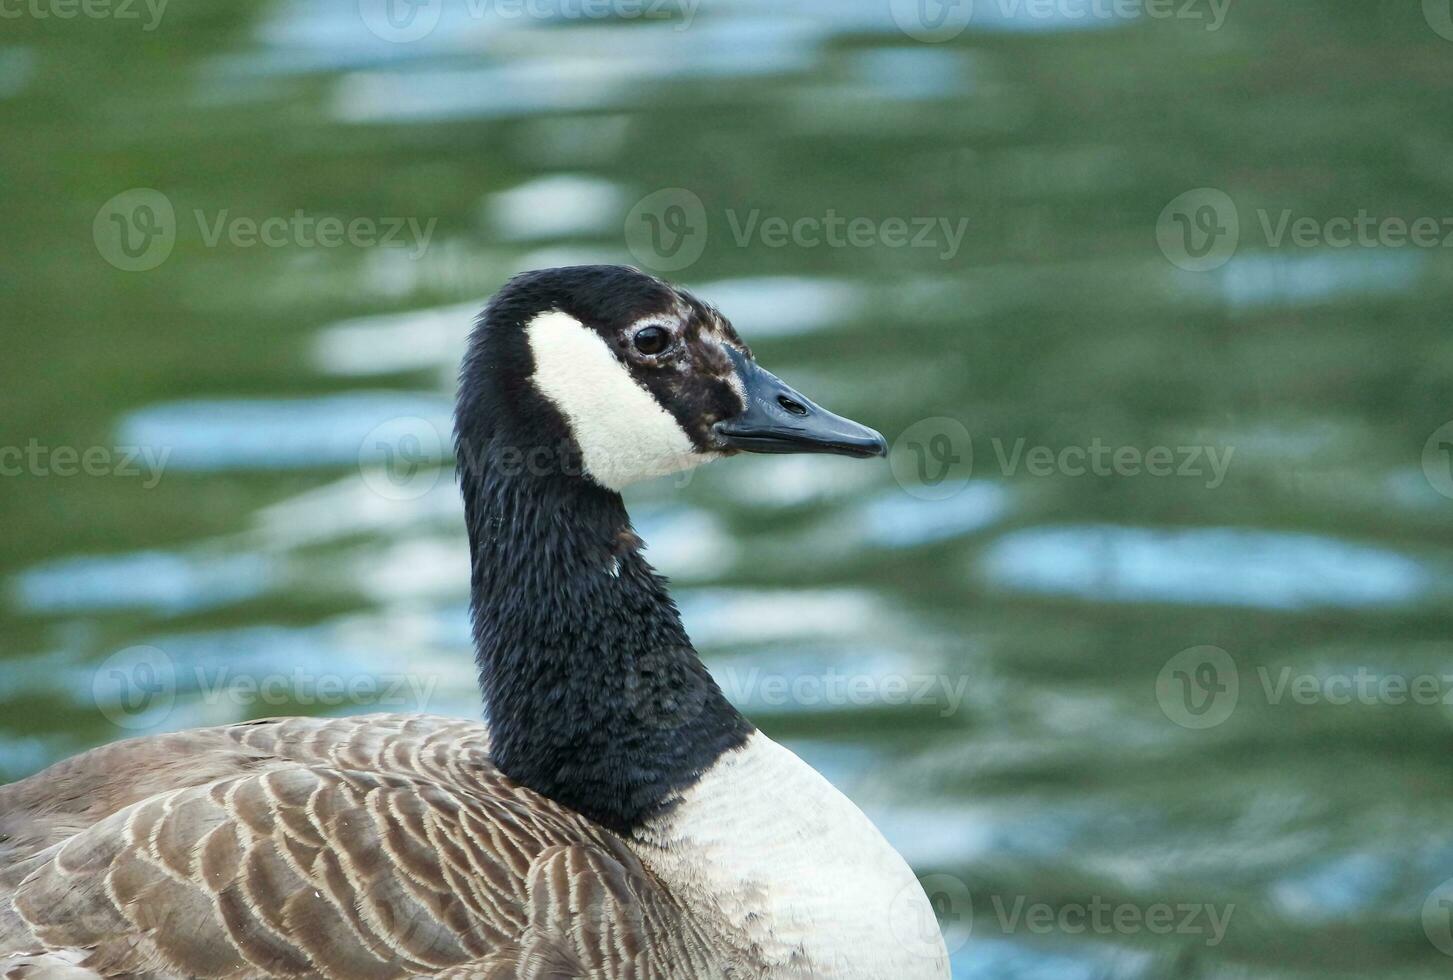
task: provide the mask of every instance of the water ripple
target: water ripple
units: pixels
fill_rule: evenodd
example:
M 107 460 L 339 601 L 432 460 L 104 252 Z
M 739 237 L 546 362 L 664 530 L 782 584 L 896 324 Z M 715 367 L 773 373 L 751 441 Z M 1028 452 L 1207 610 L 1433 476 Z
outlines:
M 1078 596 L 1096 600 L 1163 602 L 1286 609 L 1322 606 L 1369 607 L 1408 604 L 1428 597 L 1437 579 L 1432 570 L 1418 561 L 1385 548 L 1354 544 L 1319 535 L 1222 528 L 1167 530 L 1104 525 L 1037 527 L 1013 532 L 995 541 L 981 558 L 980 568 L 996 586 L 1019 591 Z

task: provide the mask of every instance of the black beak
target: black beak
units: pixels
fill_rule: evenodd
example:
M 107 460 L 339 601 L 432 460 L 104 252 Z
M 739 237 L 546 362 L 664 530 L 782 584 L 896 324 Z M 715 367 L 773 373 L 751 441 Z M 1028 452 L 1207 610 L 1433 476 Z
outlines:
M 758 453 L 831 453 L 863 458 L 888 455 L 885 440 L 877 431 L 824 410 L 729 345 L 727 351 L 734 363 L 745 390 L 746 408 L 738 417 L 715 423 L 714 431 L 728 448 Z

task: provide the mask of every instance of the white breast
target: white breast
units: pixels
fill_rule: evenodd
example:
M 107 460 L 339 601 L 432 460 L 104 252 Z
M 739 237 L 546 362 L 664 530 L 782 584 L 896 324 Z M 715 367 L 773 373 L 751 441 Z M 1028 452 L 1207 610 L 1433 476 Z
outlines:
M 743 748 L 721 757 L 670 813 L 636 834 L 632 844 L 644 862 L 689 906 L 702 911 L 701 919 L 723 923 L 728 941 L 750 946 L 771 977 L 843 980 L 944 980 L 949 977 L 947 954 L 936 929 L 924 930 L 933 912 L 912 871 L 856 806 L 792 753 L 757 732 Z

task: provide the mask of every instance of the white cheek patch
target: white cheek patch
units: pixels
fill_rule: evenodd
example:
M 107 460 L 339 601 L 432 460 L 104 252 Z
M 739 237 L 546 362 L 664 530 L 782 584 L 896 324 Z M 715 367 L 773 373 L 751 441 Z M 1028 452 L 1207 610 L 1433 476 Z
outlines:
M 581 450 L 586 471 L 599 484 L 616 491 L 632 483 L 693 467 L 715 456 L 698 452 L 684 430 L 644 387 L 638 384 L 597 333 L 563 312 L 553 311 L 537 315 L 525 327 L 535 366 L 533 380 L 537 388 L 560 410 Z

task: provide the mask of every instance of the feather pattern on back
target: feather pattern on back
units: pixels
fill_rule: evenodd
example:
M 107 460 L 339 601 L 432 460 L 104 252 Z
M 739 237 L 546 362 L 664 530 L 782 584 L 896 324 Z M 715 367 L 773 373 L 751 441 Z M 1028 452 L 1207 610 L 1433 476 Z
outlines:
M 490 762 L 488 732 L 480 724 L 439 717 L 378 715 L 339 719 L 277 719 L 113 743 L 0 789 L 0 966 L 5 977 L 256 978 L 260 977 L 449 978 L 637 980 L 745 975 L 710 950 L 705 934 L 617 837 L 501 775 Z

